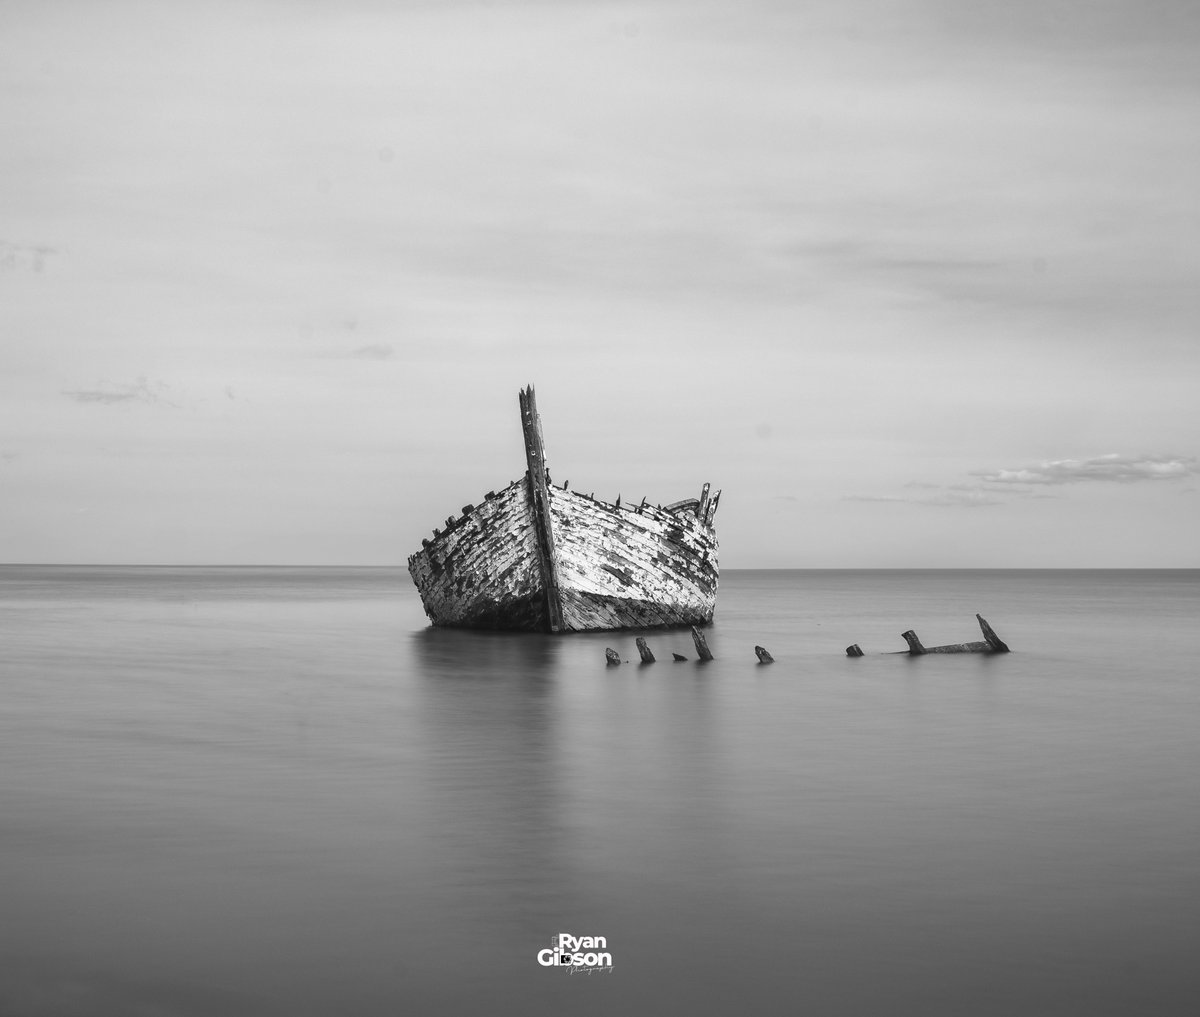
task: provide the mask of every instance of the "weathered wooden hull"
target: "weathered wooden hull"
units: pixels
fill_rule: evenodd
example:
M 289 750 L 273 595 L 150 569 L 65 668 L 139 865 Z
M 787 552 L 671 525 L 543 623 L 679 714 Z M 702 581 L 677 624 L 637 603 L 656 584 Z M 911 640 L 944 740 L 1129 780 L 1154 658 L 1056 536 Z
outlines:
M 553 528 L 564 631 L 582 631 L 706 624 L 712 621 L 719 575 L 717 539 L 713 527 L 688 506 L 674 512 L 649 506 L 625 508 L 598 502 L 577 493 L 551 488 L 550 515 Z
M 649 506 L 620 506 L 604 503 L 572 491 L 549 486 L 549 510 L 561 619 L 555 631 L 588 631 L 707 624 L 712 620 L 719 577 L 718 546 L 710 515 L 702 517 L 695 501 L 673 511 Z M 432 624 L 439 626 L 536 631 L 551 631 L 546 589 L 538 563 L 536 523 L 526 477 L 457 518 L 409 560 L 409 570 Z
M 452 521 L 431 541 L 423 542 L 423 549 L 410 557 L 408 567 L 431 622 L 440 626 L 541 631 L 547 627 L 546 599 L 537 564 L 534 525 L 524 481 L 518 481 Z
M 720 496 L 710 499 L 707 483 L 700 497 L 663 507 L 611 505 L 551 484 L 545 462 L 540 420 L 531 386 L 520 393 L 527 475 L 499 493 L 489 492 L 481 506 L 465 506 L 460 517 L 453 517 L 409 559 L 409 569 L 430 620 L 437 626 L 564 632 L 706 624 L 712 620 L 719 572 L 713 520 Z

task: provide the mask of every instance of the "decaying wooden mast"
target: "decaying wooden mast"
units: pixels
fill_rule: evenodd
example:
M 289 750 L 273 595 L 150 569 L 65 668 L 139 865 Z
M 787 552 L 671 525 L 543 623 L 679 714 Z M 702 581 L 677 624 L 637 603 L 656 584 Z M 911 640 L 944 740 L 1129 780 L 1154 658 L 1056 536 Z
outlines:
M 519 396 L 527 464 L 527 491 L 535 528 L 538 563 L 545 595 L 549 631 L 553 633 L 563 629 L 562 600 L 558 577 L 553 535 L 550 519 L 548 483 L 540 418 L 537 411 L 534 388 L 529 385 Z

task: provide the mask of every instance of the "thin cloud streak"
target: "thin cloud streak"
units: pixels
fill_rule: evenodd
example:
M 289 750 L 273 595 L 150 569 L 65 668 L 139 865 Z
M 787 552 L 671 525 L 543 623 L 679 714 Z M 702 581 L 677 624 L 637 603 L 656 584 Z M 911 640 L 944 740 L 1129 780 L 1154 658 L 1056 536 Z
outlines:
M 1098 481 L 1119 484 L 1180 480 L 1200 475 L 1200 461 L 1193 457 L 1132 456 L 1114 453 L 1090 458 L 1052 460 L 1021 468 L 971 472 L 980 483 L 943 485 L 914 480 L 904 485 L 911 495 L 854 495 L 843 497 L 844 501 L 895 503 L 937 507 L 970 508 L 1002 505 L 1013 499 L 1031 499 L 1053 497 L 1044 493 L 1044 488 Z
M 93 389 L 63 391 L 63 395 L 79 403 L 109 405 L 132 402 L 152 404 L 163 404 L 174 407 L 178 405 L 166 398 L 169 388 L 164 382 L 156 382 L 152 385 L 145 377 L 139 377 L 132 383 L 113 385 L 104 383 Z
M 1045 461 L 1035 465 L 1021 468 L 971 473 L 986 484 L 1027 486 L 1032 485 L 1058 485 L 1094 481 L 1133 483 L 1145 481 L 1179 480 L 1191 476 L 1200 475 L 1200 463 L 1195 457 L 1159 457 L 1155 456 L 1133 457 L 1114 453 L 1086 459 L 1068 459 Z
M 1003 500 L 994 496 L 991 492 L 979 486 L 955 485 L 941 487 L 937 485 L 914 483 L 905 487 L 931 491 L 927 494 L 908 496 L 888 496 L 854 495 L 846 496 L 841 500 L 857 502 L 909 504 L 919 506 L 946 508 L 975 508 L 993 506 L 1004 504 Z

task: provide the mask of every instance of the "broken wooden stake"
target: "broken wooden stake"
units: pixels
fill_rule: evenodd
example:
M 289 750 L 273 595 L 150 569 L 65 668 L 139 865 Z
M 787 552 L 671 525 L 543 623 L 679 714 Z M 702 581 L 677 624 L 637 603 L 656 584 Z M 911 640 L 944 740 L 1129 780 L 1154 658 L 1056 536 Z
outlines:
M 756 645 L 754 649 L 760 663 L 769 663 L 774 662 L 773 656 L 762 646 Z
M 862 657 L 864 653 L 858 644 L 852 644 L 846 648 L 846 655 L 849 657 Z
M 693 626 L 691 632 L 700 660 L 705 661 L 710 661 L 714 659 L 704 636 L 697 628 Z
M 651 650 L 650 650 L 644 637 L 637 637 L 636 643 L 641 659 L 643 663 L 654 663 L 656 659 Z
M 1002 653 L 1010 652 L 1010 648 L 998 637 L 987 622 L 977 612 L 976 617 L 979 623 L 986 642 L 993 652 Z
M 672 655 L 675 661 L 685 661 L 687 660 L 686 656 L 680 654 L 674 651 Z
M 606 648 L 605 651 L 607 666 L 621 665 L 621 660 L 619 655 L 613 648 Z

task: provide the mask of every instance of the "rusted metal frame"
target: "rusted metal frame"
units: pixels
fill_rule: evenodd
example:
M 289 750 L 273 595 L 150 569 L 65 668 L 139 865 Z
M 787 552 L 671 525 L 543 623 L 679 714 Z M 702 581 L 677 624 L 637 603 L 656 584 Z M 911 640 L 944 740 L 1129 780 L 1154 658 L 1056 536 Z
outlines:
M 534 524 L 540 572 L 545 593 L 549 632 L 560 632 L 563 627 L 563 611 L 550 514 L 548 484 L 541 424 L 537 410 L 534 389 L 529 386 L 519 394 L 527 464 L 528 493 Z

